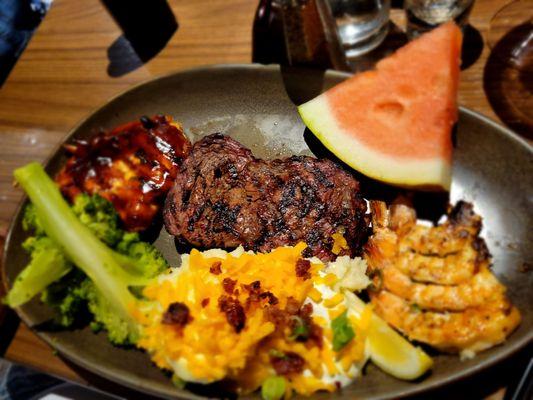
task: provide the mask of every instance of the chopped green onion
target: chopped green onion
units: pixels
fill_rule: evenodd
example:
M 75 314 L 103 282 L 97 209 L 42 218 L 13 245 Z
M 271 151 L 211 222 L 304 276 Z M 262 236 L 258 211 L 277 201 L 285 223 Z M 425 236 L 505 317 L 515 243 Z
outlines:
M 261 390 L 262 398 L 265 400 L 278 400 L 282 398 L 285 392 L 285 378 L 277 376 L 273 376 L 268 378 L 263 382 Z
M 270 349 L 269 351 L 269 355 L 272 357 L 276 358 L 285 359 L 287 358 L 285 354 L 285 353 L 282 352 L 276 349 Z
M 333 351 L 340 351 L 344 347 L 355 337 L 355 333 L 347 317 L 347 310 L 331 322 L 331 328 L 333 332 Z
M 421 307 L 418 304 L 414 303 L 410 305 L 411 310 L 416 313 L 421 311 Z
M 291 334 L 289 338 L 289 339 L 294 340 L 305 341 L 308 339 L 309 335 L 309 327 L 308 327 L 303 319 L 297 316 L 294 316 L 291 318 L 294 322 Z
M 173 374 L 171 380 L 174 386 L 179 389 L 184 389 L 186 383 L 183 379 L 179 378 L 176 374 Z

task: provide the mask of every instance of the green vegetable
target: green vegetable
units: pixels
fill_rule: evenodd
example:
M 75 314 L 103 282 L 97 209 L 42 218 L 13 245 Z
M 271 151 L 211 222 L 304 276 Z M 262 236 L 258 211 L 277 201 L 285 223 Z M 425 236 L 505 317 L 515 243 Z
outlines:
M 16 279 L 11 290 L 3 301 L 11 307 L 19 307 L 41 292 L 52 283 L 57 281 L 71 270 L 72 265 L 62 248 L 47 236 L 37 214 L 35 206 L 30 203 L 24 210 L 22 225 L 24 230 L 33 230 L 34 236 L 27 239 L 23 244 L 23 248 L 30 254 L 31 260 L 28 265 Z M 89 196 L 85 194 L 80 194 L 76 198 L 72 209 L 78 218 L 99 238 L 110 245 L 116 244 L 124 236 L 124 232 L 118 229 L 118 217 L 111 203 L 99 196 Z M 69 309 L 80 302 L 74 298 L 72 293 L 68 294 L 62 304 L 58 304 L 57 291 L 56 296 L 50 303 L 56 305 L 63 315 L 60 319 L 59 324 L 69 326 L 72 322 L 72 317 L 68 314 L 74 314 Z M 149 244 L 143 243 L 143 245 L 150 246 Z
M 108 202 L 96 196 L 80 195 L 72 208 L 66 203 L 55 184 L 46 174 L 40 164 L 32 163 L 14 171 L 15 178 L 27 193 L 33 205 L 26 222 L 27 226 L 39 227 L 58 248 L 62 249 L 66 258 L 83 271 L 87 278 L 81 280 L 72 285 L 71 277 L 67 277 L 51 286 L 43 296 L 44 300 L 59 307 L 65 324 L 72 323 L 73 317 L 71 310 L 76 311 L 85 300 L 89 310 L 94 316 L 93 328 L 103 326 L 108 332 L 110 340 L 117 344 L 135 343 L 139 334 L 139 326 L 130 314 L 131 308 L 138 300 L 130 289 L 146 285 L 156 275 L 168 266 L 154 246 L 141 242 L 137 234 L 129 234 L 118 229 L 116 212 Z M 114 246 L 116 251 L 106 245 Z M 62 289 L 57 287 L 63 285 Z
M 418 304 L 414 303 L 410 305 L 411 311 L 412 311 L 416 313 L 420 312 L 421 311 L 421 307 Z
M 60 280 L 53 283 L 45 290 L 41 293 L 41 299 L 43 302 L 56 310 L 56 315 L 55 320 L 58 325 L 65 327 L 70 327 L 78 322 L 87 322 L 88 317 L 87 294 L 91 287 L 91 282 L 81 270 L 75 268 Z
M 171 381 L 176 388 L 180 389 L 184 389 L 186 384 L 186 382 L 180 378 L 175 374 L 173 374 L 171 380 Z
M 31 261 L 23 271 L 16 278 L 11 289 L 3 301 L 11 307 L 18 307 L 25 303 L 42 291 L 51 283 L 58 280 L 65 275 L 71 270 L 72 265 L 65 256 L 62 250 L 56 243 L 46 236 L 29 237 L 23 244 L 23 248 L 31 254 Z
M 339 351 L 351 341 L 355 337 L 355 333 L 347 317 L 347 310 L 331 322 L 331 327 L 333 334 L 333 351 Z
M 124 232 L 116 247 L 118 253 L 114 253 L 114 258 L 131 272 L 137 273 L 147 277 L 153 277 L 168 268 L 168 263 L 161 254 L 155 247 L 148 243 L 141 241 L 138 233 Z
M 101 240 L 108 245 L 113 247 L 122 239 L 124 232 L 118 228 L 119 218 L 111 202 L 97 195 L 90 196 L 86 194 L 79 194 L 75 199 L 72 210 L 79 220 L 86 226 Z
M 273 376 L 268 378 L 263 382 L 261 390 L 261 395 L 264 400 L 278 400 L 282 398 L 285 392 L 286 384 L 284 378 L 279 376 Z
M 45 234 L 43 229 L 38 219 L 36 214 L 35 207 L 30 203 L 25 208 L 22 222 L 22 226 L 25 231 L 33 231 L 35 236 L 41 236 Z
M 289 339 L 293 340 L 297 340 L 304 341 L 308 339 L 309 335 L 309 328 L 303 319 L 298 316 L 292 316 L 291 318 L 293 322 L 293 326 L 291 334 L 289 338 Z
M 282 351 L 275 349 L 270 349 L 269 352 L 269 354 L 271 357 L 283 359 L 287 359 L 287 356 Z

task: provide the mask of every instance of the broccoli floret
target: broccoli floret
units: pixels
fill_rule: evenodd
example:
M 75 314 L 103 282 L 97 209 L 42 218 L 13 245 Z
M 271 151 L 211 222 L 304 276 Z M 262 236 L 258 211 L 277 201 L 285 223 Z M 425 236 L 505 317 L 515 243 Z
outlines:
M 123 235 L 123 231 L 118 228 L 119 220 L 118 215 L 111 202 L 98 195 L 94 195 L 90 196 L 84 193 L 77 195 L 72 206 L 72 210 L 81 222 L 86 226 L 101 240 L 108 245 L 114 247 L 121 239 Z
M 81 270 L 75 268 L 62 278 L 48 286 L 41 294 L 41 301 L 56 310 L 55 320 L 57 324 L 66 328 L 70 327 L 88 315 L 87 302 L 87 292 L 89 288 L 86 282 L 90 283 L 86 276 Z
M 72 266 L 63 250 L 50 239 L 46 235 L 38 216 L 34 205 L 30 203 L 25 209 L 22 223 L 25 230 L 32 230 L 35 236 L 28 239 L 24 247 L 31 255 L 32 261 L 24 273 L 19 275 L 14 288 L 6 300 L 13 307 L 19 306 L 23 304 L 44 289 L 41 298 L 45 303 L 56 309 L 59 315 L 58 322 L 64 326 L 72 325 L 77 314 L 79 305 L 84 303 L 88 299 L 79 287 L 80 283 L 78 278 L 73 279 L 71 273 L 49 290 L 45 288 L 63 276 L 57 272 L 61 262 L 65 264 L 64 276 Z M 168 265 L 157 249 L 151 245 L 141 241 L 138 234 L 126 232 L 118 228 L 118 215 L 110 202 L 97 195 L 79 194 L 71 208 L 81 222 L 85 225 L 101 240 L 122 254 L 115 254 L 116 259 L 129 269 L 143 276 L 150 277 L 166 269 Z M 26 278 L 37 280 L 37 286 Z M 52 265 L 55 259 L 59 261 Z M 39 270 L 34 269 L 38 266 Z
M 27 193 L 34 206 L 36 217 L 47 236 L 61 248 L 68 259 L 89 277 L 78 286 L 79 290 L 66 295 L 60 303 L 59 308 L 63 307 L 65 322 L 71 322 L 69 313 L 80 298 L 85 299 L 96 323 L 94 327 L 102 326 L 107 330 L 111 341 L 117 344 L 135 343 L 139 334 L 139 325 L 130 313 L 139 300 L 133 293 L 133 289 L 144 286 L 149 283 L 154 276 L 167 267 L 166 262 L 154 247 L 140 241 L 138 235 L 125 233 L 117 228 L 117 215 L 110 203 L 96 196 L 83 196 L 71 209 L 62 197 L 56 185 L 46 174 L 42 166 L 36 163 L 31 163 L 15 171 L 15 178 Z
M 32 255 L 30 262 L 14 281 L 13 286 L 3 301 L 11 307 L 18 307 L 28 301 L 43 290 L 50 284 L 58 280 L 67 274 L 72 269 L 72 265 L 65 255 L 62 249 L 52 240 L 46 236 L 29 237 L 23 244 L 23 248 Z
M 148 243 L 140 241 L 138 233 L 124 233 L 122 239 L 118 244 L 116 248 L 117 252 L 113 252 L 113 257 L 121 267 L 129 273 L 147 280 L 156 276 L 168 268 L 167 262 L 156 248 Z M 96 331 L 103 329 L 107 330 L 109 339 L 112 343 L 124 345 L 135 343 L 136 335 L 132 335 L 123 319 L 117 317 L 112 306 L 105 295 L 103 295 L 90 280 L 91 290 L 87 291 L 87 298 L 89 310 L 94 315 L 94 322 L 90 328 Z M 141 281 L 139 285 L 132 284 L 128 288 L 133 297 L 140 298 L 141 287 L 145 284 Z
M 35 236 L 41 236 L 45 234 L 42 226 L 39 221 L 36 214 L 35 207 L 30 203 L 25 207 L 22 222 L 22 226 L 25 231 L 33 231 Z
M 71 273 L 48 287 L 41 296 L 42 301 L 56 310 L 56 321 L 60 326 L 68 327 L 74 325 L 88 310 L 93 316 L 94 320 L 90 323 L 90 327 L 95 333 L 104 329 L 108 331 L 109 340 L 113 343 L 123 345 L 132 343 L 132 339 L 128 334 L 121 319 L 117 319 L 104 297 L 98 291 L 90 279 L 80 270 L 74 269 Z M 147 243 L 141 242 L 137 234 L 124 233 L 125 240 L 120 242 L 120 249 L 124 254 L 113 251 L 113 257 L 127 270 L 146 278 L 151 278 L 168 268 L 167 262 L 156 248 Z M 143 286 L 131 286 L 130 291 L 138 298 Z
M 89 310 L 94 315 L 94 321 L 91 325 L 91 330 L 96 331 L 103 329 L 107 331 L 109 341 L 116 345 L 126 345 L 136 343 L 138 333 L 136 330 L 132 330 L 128 320 L 118 317 L 113 303 L 108 300 L 96 287 L 89 279 L 86 284 L 91 285 L 87 291 L 87 302 Z
M 169 268 L 169 265 L 157 248 L 146 242 L 141 241 L 138 233 L 125 232 L 115 248 L 120 254 L 128 256 L 127 259 L 122 258 L 123 265 L 128 265 L 136 273 L 148 278 L 153 277 Z
M 17 277 L 11 290 L 4 301 L 12 307 L 19 307 L 44 290 L 42 297 L 43 301 L 57 310 L 59 315 L 58 321 L 61 325 L 68 326 L 74 322 L 74 317 L 77 313 L 78 304 L 85 302 L 85 298 L 72 290 L 57 290 L 53 293 L 47 293 L 46 287 L 60 279 L 71 270 L 72 264 L 62 248 L 47 236 L 34 205 L 30 203 L 25 207 L 22 223 L 24 231 L 33 231 L 34 236 L 27 239 L 23 245 L 24 249 L 31 255 L 31 260 L 27 267 Z M 116 245 L 126 233 L 118 228 L 118 216 L 111 203 L 97 195 L 91 196 L 84 194 L 79 194 L 76 198 L 72 209 L 80 221 L 85 225 L 101 240 L 110 245 Z M 78 282 L 71 282 L 67 276 L 60 286 L 74 288 L 78 286 Z

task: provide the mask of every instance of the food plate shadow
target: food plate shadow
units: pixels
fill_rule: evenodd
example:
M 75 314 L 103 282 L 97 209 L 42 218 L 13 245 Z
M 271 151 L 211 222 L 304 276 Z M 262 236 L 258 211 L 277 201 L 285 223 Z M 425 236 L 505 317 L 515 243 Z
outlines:
M 324 76 L 326 71 L 318 69 L 305 69 L 297 67 L 281 66 L 280 69 L 281 75 L 286 92 L 291 101 L 296 105 L 302 104 L 314 98 L 326 90 Z
M 140 237 L 142 241 L 145 241 L 151 243 L 155 242 L 159 236 L 160 232 L 163 227 L 163 217 L 160 211 L 155 217 L 150 226 L 145 230 L 140 233 Z
M 463 28 L 463 41 L 461 59 L 461 70 L 465 70 L 474 64 L 479 58 L 483 50 L 484 45 L 483 38 L 479 31 L 471 25 L 468 25 Z
M 32 326 L 32 328 L 39 332 L 54 333 L 66 331 L 71 331 L 85 329 L 89 324 L 92 319 L 92 317 L 87 310 L 84 310 L 83 317 L 78 317 L 73 325 L 66 327 L 62 325 L 55 319 L 51 318 Z
M 135 400 L 161 400 L 165 397 L 150 395 L 131 389 L 116 382 L 107 379 L 91 372 L 79 366 L 60 354 L 58 354 L 59 359 L 71 369 L 85 382 L 91 387 L 97 388 L 109 394 L 117 396 L 122 399 Z
M 351 173 L 359 182 L 361 186 L 361 192 L 364 197 L 369 200 L 380 200 L 389 203 L 402 199 L 409 202 L 416 210 L 420 218 L 437 222 L 440 217 L 445 213 L 449 200 L 449 192 L 423 192 L 403 189 L 384 184 L 376 180 L 370 178 L 356 171 L 341 160 L 322 144 L 308 128 L 305 128 L 303 137 L 307 145 L 313 154 L 318 158 L 324 158 L 329 159 L 342 166 L 342 168 Z

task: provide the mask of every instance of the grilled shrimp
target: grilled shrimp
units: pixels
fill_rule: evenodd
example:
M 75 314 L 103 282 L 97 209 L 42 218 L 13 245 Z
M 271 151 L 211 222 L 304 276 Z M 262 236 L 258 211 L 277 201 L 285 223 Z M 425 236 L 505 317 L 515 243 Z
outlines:
M 404 273 L 410 276 L 414 281 L 418 282 L 433 283 L 441 285 L 456 285 L 469 280 L 478 271 L 478 267 L 475 261 L 477 254 L 471 246 L 467 246 L 460 252 L 449 254 L 441 257 L 437 257 L 420 254 L 413 251 L 406 251 L 398 254 L 396 266 Z
M 373 233 L 365 249 L 365 256 L 374 280 L 375 291 L 370 295 L 377 313 L 393 326 L 410 338 L 449 352 L 466 351 L 477 352 L 502 342 L 520 323 L 520 312 L 510 304 L 505 295 L 505 288 L 490 271 L 490 255 L 483 239 L 479 238 L 481 227 L 481 218 L 473 212 L 472 205 L 460 201 L 450 212 L 446 222 L 436 227 L 416 225 L 416 214 L 413 209 L 404 205 L 392 205 L 389 210 L 383 202 L 371 202 Z
M 467 309 L 461 312 L 438 312 L 419 309 L 400 297 L 383 290 L 371 298 L 376 313 L 386 320 L 392 326 L 413 340 L 428 344 L 442 351 L 451 352 L 479 352 L 502 342 L 516 327 L 521 319 L 519 311 L 503 296 L 485 306 Z
M 470 280 L 457 285 L 452 285 L 428 284 L 413 282 L 411 278 L 394 265 L 387 265 L 382 270 L 383 289 L 402 297 L 410 303 L 415 304 L 426 309 L 460 311 L 467 308 L 479 306 L 499 296 L 505 289 L 486 266 L 482 267 L 478 273 L 473 276 Z

